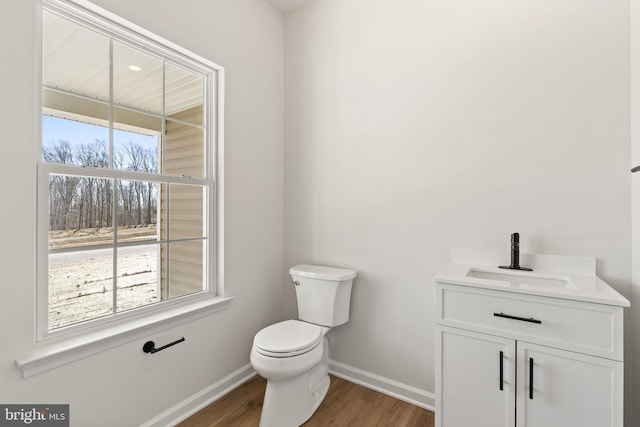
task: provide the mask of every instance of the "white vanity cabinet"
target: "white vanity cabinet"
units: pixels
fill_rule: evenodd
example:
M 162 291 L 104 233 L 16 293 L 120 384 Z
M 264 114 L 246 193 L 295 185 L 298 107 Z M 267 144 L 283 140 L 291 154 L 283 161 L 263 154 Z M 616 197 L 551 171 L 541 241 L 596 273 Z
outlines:
M 623 427 L 623 306 L 628 306 L 628 302 L 599 279 L 594 284 L 607 287 L 605 294 L 612 298 L 598 299 L 588 295 L 573 299 L 563 289 L 557 296 L 542 287 L 542 293 L 511 283 L 506 285 L 490 280 L 467 280 L 468 273 L 456 277 L 456 271 L 470 271 L 462 267 L 448 270 L 436 277 L 437 300 L 436 371 L 436 427 Z
M 517 341 L 517 378 L 521 380 L 517 392 L 517 426 L 603 426 L 623 426 L 623 362 Z
M 438 362 L 436 422 L 436 426 L 473 426 L 512 427 L 515 422 L 515 404 L 516 395 L 515 384 L 516 341 L 492 335 L 475 333 L 468 330 L 445 327 L 438 327 L 440 348 Z M 499 381 L 502 373 L 502 383 Z

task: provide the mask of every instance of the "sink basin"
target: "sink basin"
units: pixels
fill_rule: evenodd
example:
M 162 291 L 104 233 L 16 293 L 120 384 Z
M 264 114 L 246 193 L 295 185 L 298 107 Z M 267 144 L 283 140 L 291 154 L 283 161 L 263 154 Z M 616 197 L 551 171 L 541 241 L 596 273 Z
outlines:
M 515 270 L 506 270 L 502 271 L 474 268 L 470 268 L 466 275 L 471 278 L 486 279 L 494 281 L 499 281 L 508 286 L 526 289 L 548 288 L 561 289 L 576 289 L 575 285 L 566 277 L 544 274 L 540 274 L 533 272 L 526 272 Z

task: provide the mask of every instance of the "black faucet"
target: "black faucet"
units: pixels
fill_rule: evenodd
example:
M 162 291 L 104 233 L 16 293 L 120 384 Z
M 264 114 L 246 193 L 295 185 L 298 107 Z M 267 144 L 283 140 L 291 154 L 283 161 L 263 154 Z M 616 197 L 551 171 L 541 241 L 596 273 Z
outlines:
M 519 264 L 519 234 L 514 232 L 511 236 L 511 266 L 499 266 L 499 268 L 508 269 L 528 271 L 534 271 L 530 268 L 522 267 Z

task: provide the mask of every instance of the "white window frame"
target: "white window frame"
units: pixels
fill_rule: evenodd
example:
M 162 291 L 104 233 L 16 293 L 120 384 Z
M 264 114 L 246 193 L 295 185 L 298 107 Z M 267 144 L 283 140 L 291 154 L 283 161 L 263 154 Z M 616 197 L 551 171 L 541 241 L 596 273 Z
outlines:
M 39 27 L 36 48 L 37 92 L 36 112 L 38 127 L 35 155 L 38 173 L 37 208 L 36 336 L 33 354 L 15 362 L 23 369 L 23 376 L 27 377 L 105 350 L 138 338 L 147 338 L 151 334 L 227 308 L 233 298 L 224 294 L 222 257 L 223 235 L 222 199 L 224 114 L 224 68 L 107 11 L 85 0 L 36 0 Z M 50 164 L 41 161 L 42 73 L 42 22 L 43 10 L 48 10 L 79 21 L 97 31 L 127 42 L 148 52 L 155 53 L 177 64 L 184 64 L 184 57 L 188 58 L 190 65 L 205 76 L 205 126 L 206 132 L 205 163 L 207 168 L 204 179 L 174 177 L 170 182 L 190 184 L 207 184 L 210 190 L 207 195 L 209 215 L 206 231 L 209 258 L 206 276 L 209 290 L 175 299 L 159 302 L 130 311 L 49 331 L 48 316 L 48 258 L 49 254 L 48 235 L 48 176 L 51 171 L 73 174 L 74 169 L 81 176 L 99 175 L 103 177 L 155 181 L 165 181 L 162 175 L 128 172 L 109 169 L 93 170 L 76 166 Z

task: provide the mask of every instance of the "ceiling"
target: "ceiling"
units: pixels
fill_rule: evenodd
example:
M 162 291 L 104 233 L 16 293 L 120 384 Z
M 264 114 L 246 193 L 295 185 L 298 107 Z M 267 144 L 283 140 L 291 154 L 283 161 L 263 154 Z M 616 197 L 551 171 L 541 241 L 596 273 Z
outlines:
M 273 5 L 278 9 L 284 13 L 287 13 L 296 9 L 304 5 L 309 3 L 315 0 L 266 0 Z

